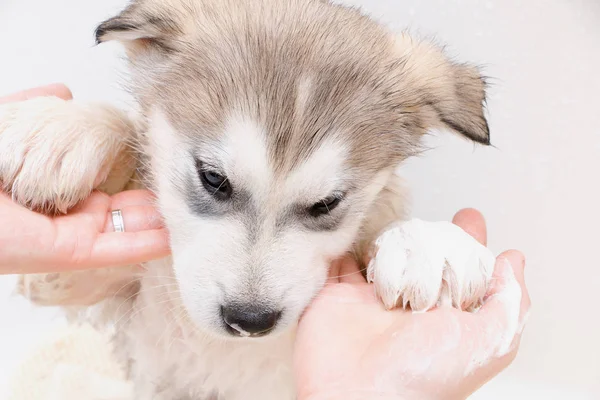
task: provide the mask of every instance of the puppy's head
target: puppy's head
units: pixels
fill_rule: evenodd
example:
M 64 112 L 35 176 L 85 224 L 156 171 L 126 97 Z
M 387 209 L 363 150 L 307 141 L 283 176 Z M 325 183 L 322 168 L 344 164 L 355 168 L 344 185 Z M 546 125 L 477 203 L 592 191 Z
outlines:
M 203 330 L 230 336 L 257 336 L 283 329 L 294 322 L 325 281 L 329 262 L 347 251 L 356 239 L 365 215 L 399 163 L 419 150 L 419 139 L 431 128 L 448 128 L 478 143 L 489 144 L 489 133 L 483 110 L 485 84 L 475 68 L 451 62 L 433 45 L 392 34 L 354 10 L 315 0 L 141 0 L 97 28 L 98 42 L 115 39 L 125 43 L 133 73 L 133 89 L 149 124 L 146 135 L 150 172 L 171 235 L 175 273 L 188 314 Z

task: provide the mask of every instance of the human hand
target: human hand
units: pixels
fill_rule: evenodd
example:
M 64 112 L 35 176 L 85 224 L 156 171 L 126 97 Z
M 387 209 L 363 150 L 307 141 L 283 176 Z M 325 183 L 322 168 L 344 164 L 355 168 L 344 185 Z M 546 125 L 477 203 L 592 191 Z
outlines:
M 497 258 L 494 274 L 495 279 L 482 308 L 474 314 L 447 307 L 441 307 L 425 313 L 414 313 L 402 310 L 386 311 L 375 295 L 372 285 L 367 284 L 354 261 L 346 259 L 332 267 L 329 282 L 305 313 L 299 324 L 295 350 L 295 370 L 299 400 L 418 399 L 422 400 L 431 399 L 465 399 L 511 363 L 517 352 L 523 327 L 531 303 L 524 282 L 524 256 L 516 251 L 507 251 Z M 455 215 L 454 222 L 481 242 L 486 245 L 486 231 L 484 219 L 476 210 L 464 210 Z
M 149 191 L 138 190 L 123 192 L 111 197 L 103 193 L 95 192 L 87 199 L 64 216 L 50 217 L 33 212 L 15 203 L 5 194 L 0 194 L 0 262 L 0 274 L 57 272 L 67 270 L 130 265 L 165 256 L 170 253 L 167 232 L 162 226 L 160 215 L 153 206 L 153 196 Z M 0 103 L 21 101 L 38 96 L 56 96 L 69 101 L 72 97 L 71 92 L 64 85 L 56 84 L 17 93 L 0 99 Z M 110 212 L 116 209 L 121 209 L 127 232 L 114 232 Z

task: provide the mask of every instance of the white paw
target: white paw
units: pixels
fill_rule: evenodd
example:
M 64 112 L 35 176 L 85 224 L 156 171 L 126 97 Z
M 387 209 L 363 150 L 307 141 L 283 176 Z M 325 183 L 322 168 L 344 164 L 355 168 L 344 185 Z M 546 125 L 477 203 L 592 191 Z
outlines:
M 376 241 L 373 256 L 368 267 L 367 275 L 369 282 L 374 283 L 375 289 L 385 306 L 390 309 L 400 306 L 405 308 L 408 304 L 413 311 L 425 311 L 441 304 L 449 304 L 458 309 L 471 310 L 479 306 L 488 288 L 494 268 L 495 258 L 491 251 L 477 241 L 459 227 L 449 222 L 428 222 L 415 219 L 391 225 Z
M 124 116 L 109 108 L 98 106 L 83 105 L 53 97 L 41 97 L 21 102 L 0 105 L 0 189 L 11 194 L 16 201 L 29 207 L 52 212 L 57 211 L 64 212 L 78 202 L 86 198 L 95 187 L 107 177 L 114 159 L 126 146 L 121 136 L 114 134 L 132 130 Z

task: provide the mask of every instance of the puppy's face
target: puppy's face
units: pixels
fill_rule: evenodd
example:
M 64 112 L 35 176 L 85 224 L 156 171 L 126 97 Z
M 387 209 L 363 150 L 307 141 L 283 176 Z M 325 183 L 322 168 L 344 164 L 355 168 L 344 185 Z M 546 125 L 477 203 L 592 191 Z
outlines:
M 489 141 L 487 124 L 483 115 L 484 85 L 476 69 L 449 62 L 436 47 L 404 37 L 395 37 L 356 11 L 314 0 L 243 0 L 231 1 L 200 0 L 144 1 L 136 2 L 121 14 L 101 24 L 97 32 L 99 42 L 116 38 L 126 44 L 133 71 L 133 88 L 147 119 L 147 149 L 151 175 L 172 239 L 174 269 L 186 309 L 198 326 L 209 332 L 233 337 L 258 336 L 279 331 L 293 324 L 325 281 L 329 262 L 351 248 L 367 212 L 377 206 L 377 196 L 398 164 L 417 151 L 420 138 L 428 129 L 447 127 L 483 144 Z
M 219 133 L 210 139 L 186 137 L 170 121 L 165 113 L 156 110 L 151 116 L 150 131 L 153 165 L 160 203 L 171 233 L 175 271 L 184 301 L 190 314 L 200 326 L 223 334 L 258 335 L 284 328 L 293 323 L 325 280 L 329 262 L 349 249 L 356 235 L 364 214 L 375 196 L 385 183 L 387 172 L 362 173 L 351 164 L 351 145 L 333 137 L 322 140 L 304 155 L 296 154 L 292 163 L 285 165 L 277 161 L 266 127 L 253 115 L 237 111 L 225 117 Z

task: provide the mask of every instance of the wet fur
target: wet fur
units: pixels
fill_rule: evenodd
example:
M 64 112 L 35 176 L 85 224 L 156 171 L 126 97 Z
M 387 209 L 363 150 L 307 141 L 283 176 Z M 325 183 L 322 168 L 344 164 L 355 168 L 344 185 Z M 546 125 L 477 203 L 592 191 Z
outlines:
M 132 74 L 131 90 L 140 105 L 141 114 L 129 117 L 107 105 L 83 106 L 49 97 L 0 107 L 0 153 L 13 149 L 14 158 L 0 160 L 0 180 L 17 201 L 34 208 L 65 211 L 98 187 L 112 193 L 139 186 L 153 189 L 172 236 L 174 258 L 147 263 L 142 274 L 135 268 L 21 277 L 20 291 L 37 304 L 68 306 L 73 318 L 84 317 L 103 329 L 112 328 L 121 359 L 136 387 L 136 399 L 175 399 L 278 400 L 295 398 L 290 361 L 295 320 L 324 282 L 327 262 L 349 251 L 362 263 L 381 229 L 405 217 L 404 191 L 395 170 L 402 161 L 419 153 L 421 137 L 434 128 L 450 129 L 476 142 L 489 145 L 489 130 L 484 116 L 485 82 L 475 67 L 452 62 L 434 44 L 392 33 L 354 9 L 315 0 L 137 0 L 119 15 L 102 23 L 97 30 L 98 43 L 116 39 L 126 46 Z M 265 283 L 263 288 L 251 278 L 231 296 L 274 304 L 271 291 L 287 280 L 297 287 L 287 318 L 275 334 L 262 339 L 244 340 L 222 336 L 208 312 L 194 313 L 199 295 L 186 287 L 190 271 L 182 272 L 195 230 L 182 227 L 193 217 L 205 224 L 223 215 L 236 215 L 247 234 L 238 243 L 250 243 L 248 253 L 225 248 L 235 264 L 242 259 L 260 266 L 253 270 Z M 237 184 L 248 192 L 227 210 L 202 195 L 192 166 L 195 148 L 207 149 L 202 156 L 218 155 L 226 146 L 223 132 L 233 135 L 237 126 L 256 131 L 265 164 L 270 167 L 268 188 L 258 196 L 251 189 L 263 183 L 240 177 Z M 317 154 L 330 151 L 344 164 L 331 166 L 347 194 L 342 210 L 319 223 L 277 208 L 280 200 L 295 197 L 276 190 L 302 167 L 313 173 L 320 170 Z M 311 238 L 311 259 L 295 256 L 293 245 L 278 239 L 278 226 Z M 34 179 L 27 174 L 47 169 L 50 179 Z M 210 259 L 200 257 L 199 268 L 212 269 Z M 246 276 L 249 272 L 241 267 L 227 273 Z M 275 269 L 278 263 L 291 265 L 287 272 Z M 300 264 L 312 264 L 320 268 L 306 271 Z M 51 160 L 51 154 L 61 154 L 62 160 Z M 35 152 L 49 156 L 28 157 Z

